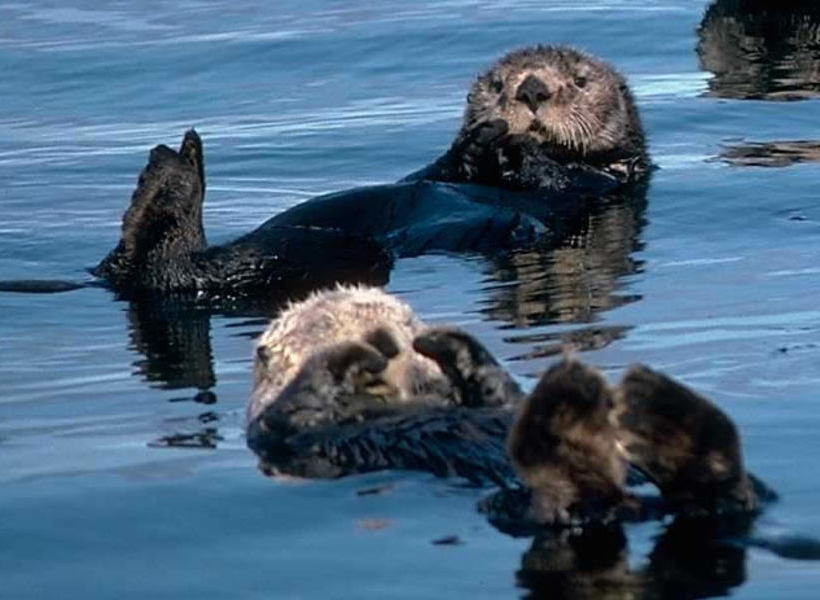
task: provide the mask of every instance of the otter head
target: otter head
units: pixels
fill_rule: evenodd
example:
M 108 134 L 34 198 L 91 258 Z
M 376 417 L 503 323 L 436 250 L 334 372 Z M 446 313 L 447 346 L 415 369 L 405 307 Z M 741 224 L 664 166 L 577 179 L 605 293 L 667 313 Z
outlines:
M 465 133 L 494 122 L 505 124 L 508 136 L 534 142 L 557 160 L 599 160 L 611 163 L 626 158 L 645 157 L 644 136 L 632 95 L 624 78 L 606 63 L 568 47 L 539 45 L 509 53 L 478 78 L 470 90 L 462 129 Z
M 160 145 L 151 150 L 148 163 L 141 173 L 129 207 L 124 214 L 121 239 L 118 245 L 93 271 L 96 275 L 106 278 L 123 288 L 141 287 L 146 279 L 160 279 L 185 269 L 186 260 L 192 252 L 205 249 L 206 243 L 202 221 L 202 211 L 205 187 L 202 143 L 197 133 L 192 129 L 185 133 L 178 153 L 165 145 Z M 175 269 L 168 269 L 168 264 L 172 264 Z
M 392 402 L 396 392 L 383 377 L 390 358 L 379 349 L 364 342 L 341 342 L 320 351 L 307 360 L 290 383 L 284 387 L 273 402 L 254 402 L 263 408 L 249 421 L 249 436 L 265 434 L 276 439 L 281 439 L 301 430 L 329 425 L 337 425 L 366 418 L 371 411 L 377 410 Z M 256 358 L 260 361 L 269 360 L 266 347 L 260 346 Z M 258 386 L 253 394 L 265 393 L 265 386 Z

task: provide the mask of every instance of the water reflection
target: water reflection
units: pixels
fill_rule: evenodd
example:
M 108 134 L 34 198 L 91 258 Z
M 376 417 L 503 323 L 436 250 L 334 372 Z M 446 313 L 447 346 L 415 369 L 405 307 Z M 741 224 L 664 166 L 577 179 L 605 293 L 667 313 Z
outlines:
M 697 48 L 701 68 L 715 74 L 709 82 L 708 95 L 729 98 L 789 101 L 814 98 L 820 95 L 820 4 L 813 0 L 783 0 L 776 2 L 765 0 L 716 0 L 706 11 L 698 30 L 699 42 Z
M 626 194 L 591 204 L 584 210 L 573 214 L 571 219 L 551 223 L 553 234 L 536 247 L 514 251 L 493 257 L 488 262 L 488 284 L 484 289 L 490 300 L 483 312 L 489 318 L 516 328 L 527 328 L 553 324 L 589 324 L 597 320 L 599 313 L 640 299 L 640 295 L 618 293 L 624 276 L 641 271 L 642 262 L 634 258 L 633 253 L 642 249 L 641 232 L 645 224 L 646 186 L 641 186 Z M 505 341 L 533 345 L 532 349 L 516 358 L 526 359 L 550 356 L 566 350 L 583 351 L 602 348 L 625 335 L 629 328 L 618 326 L 586 326 L 560 332 L 525 334 L 508 337 Z
M 773 141 L 771 142 L 749 142 L 741 144 L 727 146 L 725 150 L 720 154 L 720 159 L 736 166 L 771 167 L 784 167 L 799 163 L 820 161 L 820 141 Z
M 657 539 L 645 565 L 632 569 L 628 561 L 627 540 L 620 525 L 584 529 L 579 531 L 542 532 L 523 555 L 521 568 L 517 574 L 518 584 L 528 590 L 527 598 L 559 598 L 576 599 L 599 598 L 667 598 L 692 599 L 726 595 L 746 580 L 746 544 L 737 541 L 747 537 L 751 524 L 751 519 L 689 519 L 677 518 L 668 525 Z

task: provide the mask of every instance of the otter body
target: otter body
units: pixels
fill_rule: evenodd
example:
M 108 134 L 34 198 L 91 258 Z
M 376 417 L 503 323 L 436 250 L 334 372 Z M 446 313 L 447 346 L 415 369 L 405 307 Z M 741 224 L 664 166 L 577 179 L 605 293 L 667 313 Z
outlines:
M 642 129 L 632 96 L 623 78 L 605 63 L 565 47 L 540 46 L 510 53 L 476 81 L 470 93 L 464 123 L 449 152 L 431 166 L 395 184 L 359 188 L 315 198 L 275 216 L 248 235 L 222 246 L 208 247 L 201 219 L 205 185 L 202 143 L 195 131 L 187 132 L 178 153 L 163 145 L 153 149 L 124 217 L 121 241 L 92 272 L 117 290 L 181 290 L 253 292 L 296 281 L 384 283 L 394 256 L 412 256 L 432 251 L 481 252 L 532 244 L 547 233 L 554 234 L 563 212 L 573 212 L 589 200 L 616 193 L 624 184 L 642 178 L 649 166 Z

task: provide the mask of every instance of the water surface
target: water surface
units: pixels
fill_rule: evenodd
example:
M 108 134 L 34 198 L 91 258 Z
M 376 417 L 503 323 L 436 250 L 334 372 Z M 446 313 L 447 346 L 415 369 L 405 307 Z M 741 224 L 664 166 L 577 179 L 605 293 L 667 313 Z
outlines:
M 389 285 L 431 323 L 456 323 L 479 337 L 526 383 L 567 343 L 615 377 L 630 362 L 642 361 L 680 378 L 716 400 L 741 426 L 749 467 L 779 491 L 783 499 L 757 523 L 761 534 L 795 533 L 819 537 L 818 492 L 820 347 L 818 166 L 810 148 L 797 160 L 740 160 L 748 145 L 802 150 L 818 137 L 813 12 L 765 29 L 744 17 L 740 1 L 707 2 L 686 0 L 562 2 L 338 2 L 218 3 L 192 0 L 181 2 L 0 3 L 0 98 L 0 278 L 81 278 L 116 243 L 122 213 L 151 146 L 177 143 L 185 129 L 195 125 L 205 140 L 208 186 L 205 219 L 209 241 L 218 243 L 250 229 L 271 215 L 319 193 L 397 179 L 443 152 L 458 126 L 463 97 L 474 74 L 510 48 L 537 42 L 566 42 L 607 58 L 627 75 L 635 91 L 657 165 L 644 207 L 614 208 L 596 216 L 587 243 L 545 254 L 523 252 L 497 258 L 433 256 L 398 261 Z M 510 538 L 490 528 L 473 506 L 487 492 L 417 474 L 384 473 L 330 482 L 274 482 L 260 475 L 243 439 L 242 417 L 250 385 L 251 339 L 265 324 L 258 316 L 128 304 L 102 288 L 51 295 L 0 294 L 0 483 L 0 570 L 8 597 L 402 597 L 517 597 L 526 593 L 515 581 L 530 540 Z M 814 597 L 820 578 L 818 563 L 787 560 L 761 548 L 740 555 L 741 577 L 711 590 L 743 598 Z M 627 528 L 630 569 L 643 569 L 664 526 L 654 523 Z M 461 544 L 435 546 L 433 541 L 453 534 Z M 376 485 L 383 493 L 358 495 Z

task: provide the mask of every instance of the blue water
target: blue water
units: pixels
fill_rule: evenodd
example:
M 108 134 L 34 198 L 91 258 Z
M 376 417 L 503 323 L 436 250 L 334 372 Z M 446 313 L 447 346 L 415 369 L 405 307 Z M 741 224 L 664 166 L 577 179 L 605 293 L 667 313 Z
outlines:
M 120 218 L 151 146 L 176 143 L 185 129 L 195 125 L 205 141 L 208 188 L 205 222 L 210 243 L 223 242 L 308 197 L 357 185 L 392 181 L 429 162 L 447 147 L 458 125 L 463 98 L 473 75 L 510 48 L 537 42 L 567 42 L 608 59 L 626 74 L 634 88 L 657 165 L 640 225 L 598 254 L 515 255 L 504 265 L 476 257 L 430 256 L 399 261 L 388 284 L 430 322 L 458 324 L 476 335 L 525 382 L 545 368 L 555 344 L 580 331 L 598 336 L 580 355 L 616 377 L 628 363 L 642 361 L 680 378 L 716 400 L 740 425 L 749 468 L 780 492 L 782 500 L 758 522 L 759 531 L 820 536 L 819 496 L 820 410 L 819 205 L 816 187 L 820 166 L 810 161 L 782 168 L 739 167 L 718 158 L 733 143 L 818 139 L 818 101 L 771 102 L 715 93 L 695 51 L 698 27 L 708 2 L 688 0 L 610 0 L 514 2 L 231 2 L 56 2 L 0 3 L 0 278 L 88 279 L 84 269 L 96 263 L 118 240 Z M 473 506 L 486 492 L 420 474 L 384 473 L 326 482 L 269 480 L 261 475 L 243 441 L 242 418 L 250 386 L 251 338 L 265 323 L 242 316 L 197 315 L 195 366 L 170 364 L 135 309 L 102 288 L 51 295 L 0 294 L 0 559 L 4 598 L 166 598 L 517 597 L 516 574 L 529 541 L 507 537 L 491 528 Z M 820 565 L 748 549 L 744 580 L 731 592 L 739 598 L 816 597 Z M 661 523 L 628 527 L 630 566 L 645 565 Z M 216 394 L 215 404 L 193 402 L 200 387 Z M 462 544 L 438 546 L 432 540 L 456 534 Z M 166 447 L 174 439 L 190 440 L 194 448 Z M 356 491 L 384 485 L 382 494 L 358 495 Z

